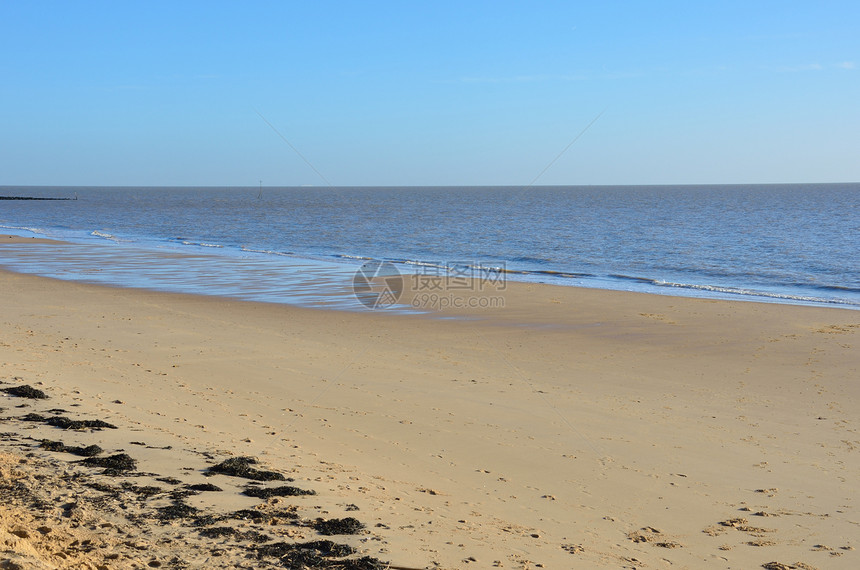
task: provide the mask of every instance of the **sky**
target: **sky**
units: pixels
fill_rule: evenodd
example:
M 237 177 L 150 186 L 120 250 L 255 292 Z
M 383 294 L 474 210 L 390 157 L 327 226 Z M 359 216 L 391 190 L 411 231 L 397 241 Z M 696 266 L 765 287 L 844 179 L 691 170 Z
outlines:
M 0 185 L 135 186 L 321 186 L 720 184 L 860 181 L 860 2 L 665 2 L 387 1 L 177 2 L 63 2 L 0 0 Z

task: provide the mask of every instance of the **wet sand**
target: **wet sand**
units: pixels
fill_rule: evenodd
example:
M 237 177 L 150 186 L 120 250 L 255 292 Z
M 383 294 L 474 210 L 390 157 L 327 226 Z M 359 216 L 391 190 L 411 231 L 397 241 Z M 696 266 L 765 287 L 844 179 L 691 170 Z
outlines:
M 0 245 L 7 244 L 11 244 L 15 245 L 20 244 L 30 244 L 34 243 L 47 244 L 57 244 L 68 243 L 61 241 L 52 239 L 20 236 L 5 234 L 0 234 Z
M 763 567 L 856 568 L 860 461 L 858 426 L 860 313 L 851 310 L 707 300 L 510 283 L 502 293 L 505 307 L 407 316 L 377 312 L 351 313 L 95 286 L 0 272 L 3 295 L 0 316 L 0 388 L 28 385 L 50 396 L 43 400 L 0 393 L 3 485 L 31 491 L 4 501 L 1 517 L 4 557 L 62 567 L 134 567 L 261 564 L 256 545 L 332 540 L 355 550 L 343 560 L 370 557 L 405 568 Z M 248 480 L 204 471 L 230 457 L 256 457 L 260 469 L 278 472 L 294 482 L 264 481 L 259 486 L 293 485 L 316 494 L 262 499 L 244 495 Z M 240 533 L 215 539 L 202 536 L 193 516 L 157 518 L 185 486 L 209 482 L 223 491 L 184 494 L 181 501 Z M 105 468 L 75 463 L 83 457 L 39 447 L 43 439 L 80 447 L 99 445 L 105 458 L 124 453 L 136 461 L 135 468 L 104 476 Z M 67 429 L 22 419 L 27 413 L 107 421 L 118 429 Z M 356 535 L 321 536 L 314 521 L 353 518 L 363 525 Z M 290 509 L 298 517 L 270 521 L 219 517 L 251 509 Z M 69 546 L 83 535 L 99 548 Z M 80 502 L 78 519 L 60 505 Z M 133 487 L 160 487 L 145 498 Z

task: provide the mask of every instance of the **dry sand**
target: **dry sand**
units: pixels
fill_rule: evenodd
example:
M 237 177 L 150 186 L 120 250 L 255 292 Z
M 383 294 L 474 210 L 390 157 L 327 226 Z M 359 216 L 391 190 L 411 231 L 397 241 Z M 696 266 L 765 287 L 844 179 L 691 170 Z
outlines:
M 461 311 L 456 319 L 371 312 L 352 313 L 103 287 L 0 272 L 0 388 L 29 384 L 51 396 L 43 401 L 0 394 L 4 496 L 0 519 L 0 558 L 33 567 L 255 567 L 251 539 L 201 538 L 189 518 L 158 520 L 159 509 L 172 504 L 183 485 L 212 482 L 225 490 L 181 497 L 178 502 L 218 515 L 266 504 L 262 509 L 293 509 L 298 521 L 229 520 L 238 531 L 267 533 L 272 542 L 321 540 L 311 523 L 317 519 L 355 517 L 367 526 L 358 534 L 330 538 L 356 548 L 356 556 L 372 556 L 402 568 L 858 568 L 860 453 L 860 382 L 860 313 L 849 310 L 706 300 L 509 283 L 500 309 Z M 206 478 L 202 470 L 231 456 L 252 456 L 316 495 L 259 500 L 240 495 L 248 481 L 222 475 Z M 41 439 L 103 447 L 105 456 L 125 452 L 137 460 L 137 469 L 114 478 L 75 462 L 78 456 L 39 449 Z M 52 407 L 73 418 L 103 419 L 119 429 L 67 430 L 19 419 L 32 411 L 50 417 Z M 149 485 L 162 489 L 150 497 L 139 490 Z

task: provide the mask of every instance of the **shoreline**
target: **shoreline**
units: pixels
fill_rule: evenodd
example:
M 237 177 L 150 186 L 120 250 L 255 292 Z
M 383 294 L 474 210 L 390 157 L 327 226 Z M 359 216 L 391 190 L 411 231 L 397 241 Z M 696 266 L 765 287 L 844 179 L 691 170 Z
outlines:
M 460 280 L 458 269 L 447 272 L 441 265 L 405 260 L 377 260 L 344 256 L 332 259 L 248 249 L 234 251 L 221 245 L 188 243 L 181 247 L 174 243 L 152 244 L 135 244 L 108 234 L 95 232 L 103 241 L 64 241 L 53 238 L 0 234 L 0 246 L 7 245 L 5 266 L 7 270 L 67 280 L 121 287 L 140 288 L 159 291 L 222 296 L 242 300 L 341 309 L 362 309 L 352 294 L 353 279 L 364 263 L 382 263 L 394 268 L 406 283 L 416 278 L 448 275 Z M 531 285 L 649 294 L 668 297 L 822 307 L 860 310 L 860 298 L 842 297 L 818 297 L 812 286 L 800 291 L 735 286 L 666 282 L 656 279 L 622 275 L 589 275 L 547 270 L 537 271 L 508 269 L 504 265 L 498 268 L 482 267 L 462 268 L 470 281 L 509 284 L 514 286 Z M 35 244 L 65 246 L 53 252 L 54 261 L 35 261 L 29 250 L 14 247 Z M 395 310 L 409 312 L 402 303 Z M 329 294 L 320 294 L 320 288 L 331 289 Z
M 501 321 L 511 325 L 544 326 L 560 326 L 562 322 L 574 327 L 599 325 L 602 308 L 606 300 L 617 307 L 625 307 L 632 315 L 640 304 L 672 309 L 679 305 L 686 310 L 699 304 L 716 303 L 735 308 L 747 305 L 760 308 L 766 313 L 779 312 L 781 307 L 809 311 L 811 316 L 819 311 L 842 313 L 849 321 L 858 319 L 859 307 L 820 303 L 786 303 L 773 300 L 739 298 L 717 299 L 636 291 L 626 291 L 593 287 L 536 282 L 506 281 L 499 290 L 491 286 L 482 287 L 476 278 L 468 286 L 457 289 L 440 288 L 427 294 L 414 276 L 403 274 L 404 287 L 397 305 L 374 308 L 357 303 L 352 285 L 334 293 L 314 291 L 314 296 L 325 301 L 314 304 L 298 302 L 249 299 L 227 294 L 164 290 L 160 288 L 95 282 L 74 278 L 67 279 L 15 270 L 0 264 L 0 272 L 89 287 L 172 296 L 213 299 L 228 302 L 284 308 L 290 310 L 325 311 L 390 318 L 411 317 L 437 319 L 482 320 Z M 25 245 L 34 244 L 69 246 L 75 249 L 79 244 L 49 238 L 25 237 L 0 234 L 0 244 Z M 533 311 L 537 307 L 545 308 L 546 301 L 562 307 L 577 305 L 577 311 L 595 320 L 588 322 L 555 312 L 549 314 Z M 338 295 L 346 296 L 350 302 L 346 305 L 335 300 Z M 426 299 L 428 294 L 439 298 L 433 304 Z M 515 301 L 513 305 L 506 303 L 508 296 Z M 493 305 L 494 299 L 502 302 Z
M 852 529 L 860 514 L 852 502 L 860 470 L 856 455 L 857 361 L 860 320 L 853 310 L 687 298 L 523 284 L 505 290 L 505 307 L 496 311 L 460 311 L 457 319 L 316 309 L 84 284 L 0 271 L 4 294 L 1 380 L 14 378 L 81 403 L 80 413 L 104 414 L 133 426 L 157 445 L 260 458 L 268 466 L 313 481 L 328 510 L 354 503 L 374 536 L 367 554 L 415 568 L 508 567 L 582 568 L 670 562 L 693 567 L 705 560 L 754 568 L 771 561 L 848 568 L 856 564 Z M 719 524 L 743 517 L 747 523 Z

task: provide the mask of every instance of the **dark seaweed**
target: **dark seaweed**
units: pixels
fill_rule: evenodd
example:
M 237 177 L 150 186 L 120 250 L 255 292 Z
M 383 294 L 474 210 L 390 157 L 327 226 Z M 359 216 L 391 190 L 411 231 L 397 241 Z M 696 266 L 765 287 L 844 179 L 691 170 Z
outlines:
M 143 498 L 147 498 L 163 492 L 165 490 L 156 486 L 139 486 L 125 483 L 122 485 L 123 489 L 124 489 L 132 492 Z
M 120 453 L 107 457 L 90 457 L 81 461 L 82 464 L 93 467 L 101 467 L 105 468 L 104 474 L 113 475 L 136 469 L 137 464 L 136 460 L 124 453 Z
M 208 468 L 207 471 L 211 473 L 215 473 L 261 481 L 285 480 L 284 476 L 278 472 L 260 470 L 250 467 L 258 463 L 256 459 L 252 457 L 234 457 L 214 466 Z
M 335 543 L 329 540 L 322 540 L 304 543 L 287 543 L 283 542 L 256 547 L 256 551 L 259 557 L 275 557 L 282 558 L 290 553 L 297 552 L 303 552 L 317 556 L 334 557 L 344 557 L 354 554 L 355 550 L 351 546 Z M 326 562 L 322 559 L 315 563 L 318 565 Z
M 85 457 L 92 457 L 101 454 L 103 450 L 97 445 L 92 445 L 84 447 L 78 446 L 67 446 L 63 443 L 58 441 L 44 440 L 40 443 L 40 447 L 48 451 L 69 453 Z
M 252 530 L 242 532 L 236 532 L 234 538 L 238 540 L 246 540 L 251 541 L 257 543 L 263 543 L 271 541 L 273 539 L 271 537 L 263 533 Z
M 64 416 L 54 416 L 45 420 L 45 424 L 64 429 L 82 429 L 86 428 L 97 429 L 107 428 L 112 429 L 117 429 L 117 427 L 101 420 L 72 420 Z
M 365 528 L 365 525 L 353 517 L 347 517 L 340 519 L 317 519 L 313 524 L 313 528 L 318 532 L 323 535 L 329 536 L 334 535 L 339 535 L 356 534 Z
M 174 502 L 178 501 L 180 502 L 185 500 L 185 498 L 199 494 L 198 492 L 185 488 L 175 488 L 169 491 L 169 496 Z
M 209 514 L 185 502 L 187 497 L 203 491 L 223 491 L 212 483 L 184 484 L 177 478 L 161 477 L 157 479 L 177 486 L 164 489 L 153 486 L 135 486 L 127 479 L 114 486 L 91 481 L 89 476 L 75 470 L 71 478 L 83 477 L 84 484 L 103 493 L 89 499 L 90 503 L 114 512 L 130 503 L 142 503 L 153 496 L 160 497 L 142 513 L 127 515 L 129 521 L 142 525 L 146 519 L 182 525 L 186 530 L 194 526 L 201 537 L 218 540 L 222 548 L 211 550 L 216 556 L 226 552 L 225 548 L 239 548 L 253 558 L 270 558 L 265 562 L 279 567 L 306 570 L 383 570 L 389 566 L 374 557 L 359 558 L 353 547 L 324 539 L 300 544 L 283 542 L 272 544 L 272 536 L 262 531 L 263 527 L 243 528 L 249 525 L 234 521 L 249 521 L 277 531 L 274 525 L 296 525 L 304 528 L 311 527 L 324 536 L 358 534 L 366 527 L 355 518 L 309 520 L 300 518 L 294 505 L 275 510 L 273 505 L 258 505 L 258 509 L 243 509 L 227 514 Z M 104 451 L 96 445 L 68 446 L 62 442 L 45 439 L 37 444 L 44 450 L 77 454 L 86 458 L 76 463 L 88 466 L 104 468 L 103 475 L 144 475 L 130 472 L 137 469 L 137 461 L 125 453 L 117 453 L 108 457 L 95 457 Z M 203 473 L 207 476 L 221 474 L 262 482 L 275 481 L 294 481 L 277 472 L 260 469 L 255 457 L 233 457 L 210 467 Z M 24 415 L 22 420 L 42 423 L 63 429 L 100 429 L 117 427 L 101 420 L 76 420 L 62 415 L 65 410 L 56 409 Z M 252 483 L 242 490 L 244 495 L 264 499 L 309 495 L 316 495 L 315 491 L 288 485 L 274 484 L 270 487 Z M 39 391 L 27 386 L 19 386 L 24 397 L 38 398 Z M 62 507 L 67 516 L 73 516 L 78 504 L 73 502 Z M 153 557 L 148 564 L 154 567 L 163 563 Z M 359 510 L 356 505 L 348 504 L 346 511 Z M 141 442 L 131 442 L 136 445 L 146 445 Z M 183 467 L 189 471 L 196 471 L 191 467 Z M 204 454 L 210 461 L 213 456 Z
M 201 527 L 210 526 L 225 519 L 225 517 L 211 514 L 207 514 L 196 518 L 192 523 L 192 526 Z
M 247 496 L 265 499 L 276 496 L 293 496 L 314 495 L 317 493 L 312 490 L 305 490 L 292 486 L 284 485 L 286 486 L 281 486 L 269 488 L 264 487 L 260 488 L 256 487 L 248 487 L 241 493 Z
M 223 489 L 213 484 L 209 483 L 198 484 L 188 485 L 187 488 L 194 491 L 213 492 L 218 492 L 223 491 Z
M 312 550 L 298 549 L 293 549 L 284 552 L 281 556 L 273 554 L 269 555 L 279 558 L 280 565 L 286 568 L 294 570 L 317 569 L 321 569 L 325 567 L 327 561 L 316 552 Z
M 0 389 L 0 391 L 4 392 L 12 396 L 33 399 L 47 399 L 49 396 L 42 391 L 34 388 L 29 385 L 18 386 L 5 388 Z
M 181 482 L 182 481 L 177 478 L 173 477 L 162 477 L 155 479 L 158 481 L 164 482 L 173 485 L 177 485 L 181 483 Z
M 101 420 L 73 420 L 64 416 L 58 416 L 46 417 L 36 413 L 28 413 L 20 419 L 24 421 L 42 422 L 48 425 L 65 429 L 75 429 L 77 430 L 86 428 L 97 429 L 107 428 L 112 429 L 117 429 L 117 427 Z
M 318 541 L 314 542 L 295 544 L 279 543 L 255 547 L 258 558 L 269 557 L 279 558 L 279 564 L 286 568 L 297 570 L 317 569 L 342 570 L 385 570 L 390 566 L 375 558 L 367 557 L 352 559 L 332 560 L 332 558 L 342 558 L 356 552 L 351 547 L 329 541 Z
M 210 528 L 205 528 L 200 530 L 199 534 L 207 538 L 219 538 L 227 536 L 234 536 L 238 532 L 235 528 L 231 527 L 212 527 Z
M 253 530 L 242 532 L 232 527 L 215 527 L 211 528 L 206 528 L 199 531 L 200 535 L 207 538 L 213 538 L 231 537 L 237 540 L 246 540 L 258 543 L 263 543 L 272 540 L 268 535 Z
M 287 509 L 268 511 L 262 511 L 254 509 L 241 509 L 227 515 L 226 518 L 241 520 L 251 520 L 255 522 L 268 522 L 275 518 L 282 519 L 298 520 L 299 516 L 294 511 Z
M 179 501 L 176 501 L 169 506 L 158 508 L 158 518 L 163 521 L 188 518 L 197 514 L 200 511 L 195 507 L 186 504 Z
M 385 563 L 374 557 L 365 556 L 361 558 L 345 560 L 332 563 L 330 567 L 333 570 L 388 570 L 391 566 L 387 563 Z
M 244 520 L 263 521 L 271 517 L 259 510 L 251 509 L 241 509 L 227 515 L 228 518 L 239 520 Z
M 102 492 L 111 494 L 119 497 L 120 490 L 117 488 L 110 485 L 104 484 L 97 481 L 93 481 L 91 482 L 87 482 L 86 485 L 91 488 Z

